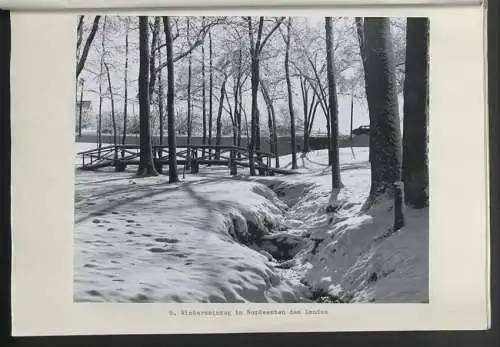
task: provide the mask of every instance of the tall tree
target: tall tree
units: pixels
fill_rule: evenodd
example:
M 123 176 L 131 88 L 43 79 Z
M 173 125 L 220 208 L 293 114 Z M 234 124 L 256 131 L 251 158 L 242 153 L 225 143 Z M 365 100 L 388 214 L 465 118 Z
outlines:
M 205 46 L 204 41 L 201 45 L 201 49 L 202 79 L 202 125 L 203 129 L 202 136 L 202 144 L 205 145 L 207 144 L 207 121 L 206 116 L 207 118 L 206 109 L 206 87 L 205 64 Z M 204 25 L 205 19 L 203 16 L 202 22 L 202 26 Z M 205 148 L 203 148 L 203 156 L 205 156 Z
M 81 88 L 80 93 L 80 101 L 78 105 L 79 107 L 79 117 L 78 132 L 78 136 L 81 137 L 82 135 L 82 118 L 83 100 L 83 94 L 85 82 L 83 78 L 79 80 L 79 83 Z
M 124 78 L 124 97 L 123 122 L 122 149 L 122 157 L 126 156 L 125 155 L 125 151 L 124 147 L 126 142 L 127 127 L 128 107 L 128 74 L 129 52 L 129 32 L 130 28 L 129 21 L 128 17 L 124 20 L 126 21 L 125 36 L 125 55 Z
M 360 54 L 362 62 L 364 75 L 364 81 L 365 91 L 367 92 L 368 89 L 367 84 L 367 70 L 366 49 L 364 29 L 364 21 L 362 17 L 355 17 L 355 22 L 357 31 L 357 35 L 359 46 Z M 372 148 L 373 146 L 373 136 L 369 136 L 369 147 Z M 371 163 L 372 159 L 373 151 L 370 150 L 369 155 L 369 160 Z M 369 113 L 370 113 L 370 108 L 368 109 Z M 371 134 L 371 129 L 370 132 Z
M 332 161 L 331 165 L 332 171 L 332 188 L 337 189 L 341 188 L 339 153 L 338 142 L 338 106 L 335 77 L 335 66 L 333 49 L 334 45 L 333 34 L 333 21 L 331 17 L 325 17 L 326 44 L 327 70 L 328 81 L 330 126 L 331 128 L 330 140 L 332 152 Z
M 280 167 L 279 158 L 277 130 L 276 122 L 276 118 L 275 111 L 272 98 L 269 94 L 268 89 L 265 83 L 261 83 L 261 88 L 268 111 L 268 124 L 270 135 L 270 141 L 271 151 L 275 157 L 275 167 L 278 168 Z
M 111 107 L 111 113 L 113 132 L 113 143 L 115 147 L 114 150 L 114 159 L 116 160 L 118 157 L 118 151 L 116 145 L 118 144 L 117 139 L 117 129 L 116 118 L 115 109 L 114 96 L 112 87 L 112 83 L 111 76 L 109 68 L 108 63 L 104 62 L 105 66 L 108 83 L 108 87 L 110 95 Z
M 101 16 L 96 16 L 94 19 L 90 34 L 89 35 L 86 41 L 81 55 L 79 59 L 78 60 L 76 68 L 76 77 L 78 78 L 84 67 L 90 48 L 98 29 L 99 23 Z M 80 21 L 79 25 L 83 25 L 83 17 L 84 16 L 80 17 Z M 79 51 L 79 47 L 77 47 L 78 49 Z M 79 46 L 78 42 L 77 45 Z
M 226 75 L 225 75 L 221 86 L 220 93 L 219 106 L 217 118 L 216 123 L 216 144 L 218 147 L 221 143 L 222 129 L 222 116 L 224 100 L 226 89 L 226 84 L 228 76 Z M 220 159 L 220 150 L 216 149 L 215 157 L 216 159 Z
M 209 115 L 208 136 L 209 136 L 208 141 L 209 145 L 213 144 L 212 143 L 213 116 L 213 55 L 212 38 L 212 34 L 210 30 L 209 33 Z M 211 154 L 209 151 L 209 156 L 211 156 Z M 228 106 L 230 107 L 229 103 Z
M 163 84 L 162 71 L 158 72 L 158 96 L 159 118 L 159 133 L 160 137 L 159 142 L 160 145 L 163 145 L 164 135 L 164 89 Z M 160 65 L 162 62 L 161 50 L 162 49 L 158 48 L 158 59 Z M 160 43 L 158 40 L 158 47 Z
M 167 112 L 168 134 L 169 162 L 169 182 L 174 183 L 179 181 L 177 169 L 176 140 L 175 121 L 174 98 L 175 89 L 174 80 L 174 70 L 173 47 L 173 41 L 170 20 L 170 16 L 164 16 L 163 19 L 164 29 L 166 38 L 167 56 L 167 71 L 168 75 L 167 88 Z
M 139 75 L 138 79 L 139 89 L 140 138 L 140 160 L 137 175 L 139 177 L 156 176 L 158 173 L 154 165 L 153 158 L 151 136 L 150 117 L 149 82 L 149 74 L 150 62 L 148 32 L 148 16 L 139 16 L 139 52 L 140 56 L 139 63 Z
M 156 68 L 156 56 L 155 51 L 159 50 L 158 48 L 159 34 L 160 30 L 161 18 L 157 16 L 154 19 L 152 34 L 150 56 L 150 65 L 149 70 L 150 68 L 149 93 L 150 103 L 153 97 L 155 85 L 157 69 Z
M 369 109 L 371 136 L 370 150 L 371 154 L 371 187 L 369 196 L 364 206 L 365 211 L 382 200 L 394 200 L 394 230 L 400 229 L 404 224 L 402 209 L 402 195 L 400 182 L 401 178 L 401 139 L 400 120 L 398 112 L 394 55 L 391 37 L 389 18 L 371 18 L 364 18 L 365 51 L 366 59 L 366 91 Z
M 188 72 L 187 95 L 187 145 L 189 146 L 191 145 L 192 129 L 192 112 L 191 95 L 192 73 L 192 55 L 191 51 L 188 55 Z M 190 28 L 190 19 L 188 16 L 187 21 L 187 32 L 188 42 L 189 44 Z M 191 154 L 188 148 L 187 168 L 191 167 L 190 166 L 190 158 Z
M 428 78 L 428 40 L 429 22 L 427 18 L 407 18 L 406 55 L 404 89 L 403 147 L 403 171 L 404 193 L 406 204 L 416 208 L 422 208 L 428 205 L 428 173 L 427 140 L 428 105 L 429 101 Z
M 290 51 L 291 28 L 292 22 L 292 18 L 289 16 L 287 24 L 287 31 L 285 43 L 286 43 L 285 60 L 284 62 L 285 66 L 286 81 L 287 85 L 288 100 L 288 104 L 290 116 L 290 131 L 291 135 L 292 157 L 292 169 L 297 169 L 296 141 L 295 124 L 295 119 L 293 101 L 292 85 L 290 77 L 289 61 Z
M 278 18 L 267 35 L 263 38 L 264 17 L 259 17 L 259 21 L 256 39 L 254 36 L 254 31 L 252 17 L 246 17 L 247 22 L 250 44 L 251 68 L 251 132 L 249 148 L 249 157 L 250 175 L 255 175 L 255 160 L 254 156 L 257 140 L 257 136 L 261 136 L 258 132 L 258 118 L 259 120 L 258 102 L 257 98 L 258 94 L 260 77 L 260 59 L 263 48 L 270 38 L 273 33 L 277 30 L 286 17 Z
M 104 64 L 106 51 L 105 47 L 106 37 L 106 30 L 107 18 L 105 15 L 102 27 L 101 51 L 100 61 L 99 80 L 99 103 L 98 120 L 97 131 L 98 153 L 99 157 L 101 153 L 102 143 L 102 107 L 103 101 L 102 80 L 104 72 Z

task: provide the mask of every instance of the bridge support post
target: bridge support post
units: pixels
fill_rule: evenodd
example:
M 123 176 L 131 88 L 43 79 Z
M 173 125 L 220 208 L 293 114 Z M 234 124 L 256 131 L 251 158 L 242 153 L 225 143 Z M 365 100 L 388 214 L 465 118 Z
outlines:
M 126 164 L 119 160 L 115 160 L 114 162 L 115 172 L 121 172 L 125 171 L 126 167 Z
M 191 173 L 193 173 L 194 174 L 199 172 L 199 163 L 197 158 L 196 157 L 192 159 L 191 164 Z
M 236 155 L 236 154 L 234 150 L 231 150 L 230 155 L 229 165 L 230 171 L 230 175 L 237 175 Z
M 160 159 L 154 159 L 154 163 L 155 167 L 159 174 L 160 173 L 161 175 L 162 171 L 163 164 L 162 164 Z

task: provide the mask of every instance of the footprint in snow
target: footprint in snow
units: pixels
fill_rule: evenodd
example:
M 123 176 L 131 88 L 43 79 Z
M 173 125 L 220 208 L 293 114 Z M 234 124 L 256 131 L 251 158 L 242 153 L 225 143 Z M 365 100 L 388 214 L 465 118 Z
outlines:
M 155 240 L 156 242 L 171 243 L 178 243 L 179 241 L 178 239 L 162 238 L 156 238 Z
M 166 252 L 166 250 L 162 248 L 153 247 L 155 248 L 150 248 L 149 251 L 153 253 L 161 253 Z

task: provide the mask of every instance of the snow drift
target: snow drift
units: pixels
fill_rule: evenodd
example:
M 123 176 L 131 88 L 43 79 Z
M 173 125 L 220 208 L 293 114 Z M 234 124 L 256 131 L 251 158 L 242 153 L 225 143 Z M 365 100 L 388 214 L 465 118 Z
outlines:
M 342 205 L 335 214 L 325 212 L 331 193 L 327 151 L 315 151 L 299 158 L 299 168 L 296 175 L 267 177 L 229 176 L 227 168 L 203 168 L 198 175 L 188 174 L 182 183 L 170 185 L 164 176 L 133 180 L 131 173 L 77 172 L 75 242 L 75 301 L 149 302 L 330 302 L 427 302 L 428 295 L 428 211 L 406 209 L 406 227 L 393 234 L 389 233 L 393 218 L 392 210 L 378 209 L 369 214 L 360 212 L 369 190 L 370 176 L 367 149 L 341 149 L 342 179 L 345 186 L 337 196 Z M 279 158 L 282 164 L 289 165 L 290 156 Z

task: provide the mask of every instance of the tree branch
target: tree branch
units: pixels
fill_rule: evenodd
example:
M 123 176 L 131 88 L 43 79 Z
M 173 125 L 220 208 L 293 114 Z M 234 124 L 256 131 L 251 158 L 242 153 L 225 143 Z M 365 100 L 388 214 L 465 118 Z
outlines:
M 78 78 L 79 75 L 83 69 L 86 60 L 90 49 L 91 44 L 94 39 L 98 29 L 99 21 L 101 17 L 102 16 L 96 16 L 93 23 L 91 31 L 87 39 L 81 56 L 78 62 L 76 70 L 76 77 Z
M 261 52 L 266 43 L 274 32 L 276 30 L 277 30 L 282 23 L 286 17 L 281 17 L 275 24 L 275 25 L 267 35 L 264 39 L 262 43 L 259 48 L 259 53 Z M 263 17 L 261 17 L 262 19 L 263 22 Z

